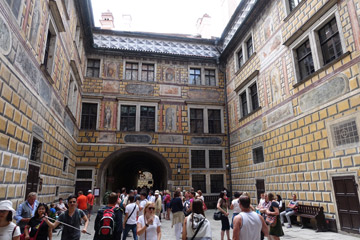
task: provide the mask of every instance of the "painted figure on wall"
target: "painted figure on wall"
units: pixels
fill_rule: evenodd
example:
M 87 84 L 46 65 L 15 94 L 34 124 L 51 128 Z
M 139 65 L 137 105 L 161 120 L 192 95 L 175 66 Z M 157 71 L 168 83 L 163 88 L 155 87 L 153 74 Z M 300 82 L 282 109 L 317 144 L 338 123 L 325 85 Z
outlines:
M 116 63 L 112 62 L 108 62 L 106 66 L 106 77 L 109 78 L 116 78 L 116 70 L 117 66 Z
M 171 108 L 167 108 L 166 111 L 166 117 L 165 122 L 166 124 L 165 129 L 168 130 L 172 131 L 176 130 L 176 122 L 175 109 Z
M 270 81 L 271 85 L 272 93 L 273 102 L 277 102 L 281 97 L 281 88 L 280 77 L 279 70 L 276 68 L 274 68 L 271 72 L 270 77 Z
M 172 68 L 167 68 L 165 72 L 165 81 L 168 82 L 174 82 L 175 80 L 175 70 Z
M 112 114 L 111 109 L 109 105 L 107 105 L 105 111 L 105 125 L 104 127 L 108 129 L 111 128 L 111 118 Z
M 31 29 L 29 38 L 30 42 L 34 49 L 36 49 L 37 40 L 40 23 L 41 14 L 41 10 L 39 6 L 40 2 L 39 4 L 40 1 L 35 1 L 34 11 L 33 12 L 32 16 Z

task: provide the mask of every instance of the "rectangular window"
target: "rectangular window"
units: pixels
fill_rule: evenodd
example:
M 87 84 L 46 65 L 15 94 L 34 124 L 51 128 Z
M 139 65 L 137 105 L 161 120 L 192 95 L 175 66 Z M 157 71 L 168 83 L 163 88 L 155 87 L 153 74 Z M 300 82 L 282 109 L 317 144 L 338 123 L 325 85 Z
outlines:
M 121 111 L 120 130 L 122 131 L 135 131 L 136 115 L 136 106 L 130 106 L 122 105 L 121 107 Z
M 247 116 L 248 114 L 247 99 L 246 92 L 242 92 L 244 93 L 240 94 L 240 99 L 241 109 L 242 117 Z
M 190 75 L 189 84 L 196 85 L 201 85 L 201 69 L 195 68 L 190 68 Z
M 319 30 L 319 36 L 321 48 L 323 57 L 324 65 L 339 57 L 342 53 L 342 48 L 336 20 L 334 17 L 332 20 Z
M 43 142 L 38 139 L 34 137 L 33 136 L 33 141 L 31 150 L 30 159 L 30 160 L 40 162 L 41 160 L 42 143 Z
M 125 79 L 128 80 L 138 80 L 138 78 L 139 64 L 137 63 L 126 63 L 125 72 Z
M 217 109 L 209 109 L 208 112 L 208 133 L 221 133 L 221 110 Z
M 315 69 L 311 51 L 310 42 L 308 39 L 307 41 L 300 46 L 296 51 L 297 55 L 298 65 L 300 77 L 300 80 L 303 79 L 308 76 L 315 71 Z
M 291 11 L 302 1 L 300 0 L 289 0 L 289 4 L 290 10 Z
M 77 179 L 92 179 L 92 170 L 77 170 Z
M 6 0 L 7 3 L 11 9 L 15 17 L 18 18 L 20 10 L 21 2 L 23 1 L 19 0 Z
M 52 36 L 51 32 L 49 30 L 48 32 L 46 44 L 44 56 L 44 65 L 47 69 L 48 66 L 48 62 L 50 49 L 50 44 Z
M 97 113 L 97 104 L 95 103 L 83 103 L 82 106 L 81 128 L 82 129 L 96 129 Z
M 254 148 L 253 151 L 253 160 L 254 164 L 255 164 L 259 163 L 264 162 L 264 158 L 263 147 L 256 147 L 258 148 Z
M 190 132 L 193 133 L 203 133 L 204 131 L 204 124 L 203 113 L 203 109 L 190 109 Z
M 243 52 L 241 48 L 237 54 L 238 66 L 238 68 L 241 68 L 244 63 L 243 54 Z
M 155 132 L 155 107 L 141 106 L 140 113 L 140 131 Z
M 223 159 L 222 150 L 209 150 L 209 167 L 212 168 L 223 168 Z
M 197 190 L 201 190 L 203 192 L 201 193 L 206 193 L 206 175 L 202 174 L 196 174 L 192 175 L 192 187 Z
M 67 172 L 68 166 L 68 158 L 66 157 L 64 157 L 63 166 L 63 172 Z
M 224 187 L 224 175 L 222 174 L 213 174 L 211 175 L 210 176 L 210 181 L 211 189 L 211 193 L 220 193 L 220 191 L 222 191 Z
M 247 48 L 247 53 L 248 59 L 252 56 L 254 52 L 253 48 L 252 37 L 251 37 L 247 40 L 246 44 Z
M 100 60 L 98 59 L 88 59 L 87 66 L 87 77 L 99 77 L 100 71 Z
M 205 85 L 212 86 L 216 86 L 216 74 L 214 69 L 205 69 Z
M 205 150 L 191 150 L 191 168 L 204 168 L 206 167 L 205 160 Z
M 142 76 L 141 80 L 146 81 L 153 82 L 154 80 L 154 68 L 155 70 L 154 64 L 142 64 L 142 72 L 141 74 Z
M 256 110 L 259 106 L 257 90 L 257 86 L 256 82 L 250 86 L 249 89 L 251 101 L 251 109 L 252 111 Z

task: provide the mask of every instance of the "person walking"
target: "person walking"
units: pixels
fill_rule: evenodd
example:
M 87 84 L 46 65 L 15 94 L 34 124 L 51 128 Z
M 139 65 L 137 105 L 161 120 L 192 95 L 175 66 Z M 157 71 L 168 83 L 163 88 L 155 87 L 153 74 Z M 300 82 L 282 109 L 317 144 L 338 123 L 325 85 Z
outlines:
M 20 228 L 21 233 L 24 233 L 24 229 L 25 227 L 33 216 L 34 216 L 39 203 L 36 199 L 38 195 L 34 192 L 30 192 L 27 197 L 27 200 L 21 204 L 19 206 L 16 212 L 15 219 L 17 224 Z
M 171 200 L 170 191 L 168 190 L 166 190 L 164 202 L 165 206 L 166 216 L 166 220 L 170 220 L 170 204 Z
M 221 240 L 223 240 L 226 231 L 227 239 L 230 240 L 230 226 L 228 216 L 229 214 L 228 209 L 228 205 L 226 193 L 223 191 L 221 191 L 219 195 L 219 198 L 217 204 L 217 208 L 221 213 L 222 211 L 221 220 L 221 226 L 222 224 L 221 231 Z
M 123 226 L 124 230 L 122 240 L 126 240 L 126 238 L 130 230 L 132 230 L 134 240 L 137 240 L 136 224 L 136 220 L 139 213 L 139 209 L 138 205 L 134 202 L 135 200 L 133 195 L 129 195 L 131 196 L 128 196 L 128 204 L 126 205 L 125 212 L 125 216 Z
M 234 225 L 233 236 L 233 240 L 259 240 L 261 235 L 260 232 L 263 232 L 264 235 L 269 238 L 268 228 L 262 216 L 258 214 L 251 210 L 250 205 L 250 197 L 245 195 L 241 195 L 239 199 L 239 206 L 241 210 L 239 214 L 235 216 L 233 224 Z
M 93 207 L 94 201 L 94 195 L 92 194 L 92 190 L 88 190 L 88 193 L 86 197 L 87 199 L 87 215 L 90 222 L 90 219 Z
M 31 238 L 38 240 L 48 240 L 46 239 L 52 240 L 52 230 L 54 226 L 54 224 L 49 221 L 47 217 L 49 213 L 49 209 L 47 205 L 44 203 L 40 203 L 37 209 L 36 209 L 34 217 L 31 218 L 27 225 L 26 225 L 24 230 L 25 238 L 27 240 Z
M 141 238 L 138 240 L 160 240 L 161 238 L 161 227 L 160 229 L 161 224 L 159 218 L 155 214 L 155 205 L 152 201 L 148 201 L 144 208 L 144 215 L 140 216 L 137 222 L 137 235 Z
M 232 201 L 230 207 L 231 210 L 233 210 L 233 214 L 232 218 L 231 227 L 233 230 L 233 225 L 234 217 L 240 213 L 241 211 L 239 204 L 239 198 L 242 194 L 243 193 L 235 192 L 234 195 L 235 198 Z
M 58 217 L 57 221 L 55 221 L 54 225 L 54 229 L 63 222 L 66 224 L 71 225 L 76 228 L 80 229 L 81 219 L 83 219 L 85 223 L 83 228 L 81 231 L 82 233 L 86 233 L 89 222 L 87 217 L 85 213 L 81 210 L 77 208 L 77 198 L 75 195 L 71 195 L 67 198 L 68 206 L 69 208 Z M 68 226 L 64 225 L 62 231 L 61 240 L 79 240 L 80 238 L 80 230 L 77 230 Z
M 183 206 L 181 197 L 181 193 L 179 191 L 175 191 L 174 196 L 170 203 L 170 208 L 172 212 L 173 215 L 172 220 L 172 227 L 175 226 L 175 236 L 177 240 L 180 239 L 181 235 L 182 227 L 184 219 Z
M 155 193 L 155 213 L 159 218 L 161 223 L 161 217 L 162 203 L 160 194 L 159 190 L 156 190 Z
M 87 198 L 83 193 L 84 192 L 80 191 L 78 192 L 77 203 L 77 207 L 85 213 L 87 214 L 87 207 L 88 209 L 87 203 L 88 199 Z
M 279 240 L 281 236 L 285 235 L 284 234 L 281 224 L 279 214 L 280 214 L 279 209 L 279 205 L 277 201 L 275 199 L 274 194 L 270 193 L 268 195 L 269 202 L 271 202 L 270 206 L 266 211 L 267 216 L 272 217 L 276 216 L 276 222 L 273 226 L 273 224 L 270 225 L 270 233 L 269 233 L 272 240 Z
M 118 206 L 117 208 L 116 205 L 118 199 L 118 195 L 114 192 L 112 192 L 109 196 L 108 200 L 108 204 L 104 207 L 98 210 L 94 225 L 95 234 L 94 236 L 94 240 L 101 240 L 100 236 L 101 220 L 102 219 L 104 215 L 104 211 L 108 209 L 112 209 L 114 213 L 115 218 L 113 219 L 115 224 L 114 227 L 112 237 L 107 240 L 121 240 L 121 235 L 123 230 L 122 217 L 123 215 L 121 210 Z
M 298 206 L 297 198 L 296 194 L 293 194 L 293 199 L 289 202 L 288 207 L 285 211 L 281 212 L 280 217 L 282 225 L 284 224 L 284 216 L 286 216 L 288 222 L 288 226 L 286 227 L 290 228 L 292 227 L 291 223 L 291 219 L 290 217 L 295 214 L 296 211 Z
M 193 201 L 193 210 L 191 214 L 189 216 L 185 217 L 182 230 L 182 240 L 200 239 L 204 240 L 208 240 L 212 239 L 212 235 L 210 221 L 207 220 L 204 213 L 202 200 L 198 199 L 197 199 Z
M 143 212 L 145 211 L 143 211 L 145 206 L 148 201 L 146 198 L 147 197 L 147 193 L 145 191 L 141 191 L 140 195 L 139 208 L 139 216 L 143 215 Z
M 0 239 L 3 240 L 20 240 L 20 234 L 21 236 L 20 228 L 16 224 L 12 222 L 13 215 L 15 215 L 15 211 L 12 207 L 12 202 L 8 200 L 5 200 L 0 202 Z

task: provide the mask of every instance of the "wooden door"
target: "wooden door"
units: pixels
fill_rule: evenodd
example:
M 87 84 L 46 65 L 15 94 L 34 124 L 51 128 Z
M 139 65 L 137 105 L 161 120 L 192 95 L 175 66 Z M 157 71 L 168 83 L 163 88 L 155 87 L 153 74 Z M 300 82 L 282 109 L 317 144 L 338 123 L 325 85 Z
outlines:
M 354 176 L 343 176 L 341 177 L 334 177 L 333 181 L 336 201 L 339 218 L 342 232 L 343 231 L 360 234 L 360 206 L 358 194 L 357 189 L 357 185 Z
M 261 197 L 261 193 L 264 193 L 265 191 L 265 186 L 264 179 L 257 179 L 256 182 L 257 198 L 259 204 L 259 202 Z
M 26 189 L 25 200 L 30 192 L 37 192 L 38 188 L 39 176 L 40 167 L 35 165 L 29 164 L 29 167 L 27 179 Z

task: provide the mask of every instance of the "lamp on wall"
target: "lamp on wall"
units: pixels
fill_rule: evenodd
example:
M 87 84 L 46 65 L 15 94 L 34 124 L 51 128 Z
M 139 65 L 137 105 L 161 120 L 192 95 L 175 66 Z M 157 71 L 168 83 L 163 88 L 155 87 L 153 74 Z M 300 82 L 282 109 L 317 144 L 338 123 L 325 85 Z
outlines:
M 177 164 L 177 173 L 180 174 L 181 170 L 181 164 Z

